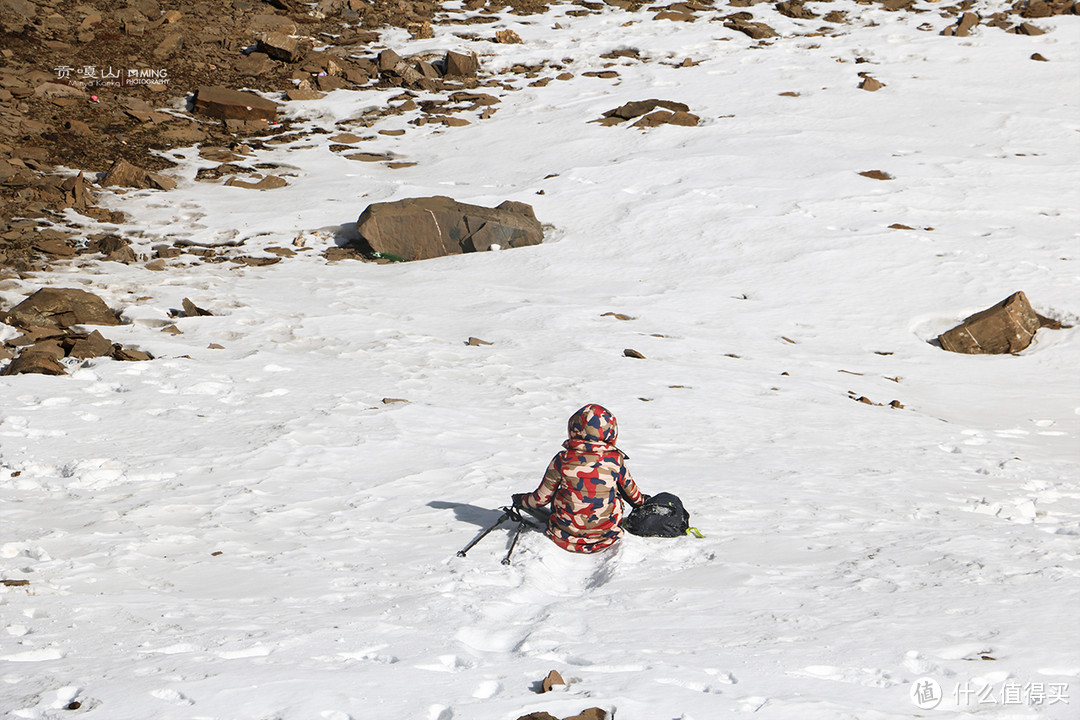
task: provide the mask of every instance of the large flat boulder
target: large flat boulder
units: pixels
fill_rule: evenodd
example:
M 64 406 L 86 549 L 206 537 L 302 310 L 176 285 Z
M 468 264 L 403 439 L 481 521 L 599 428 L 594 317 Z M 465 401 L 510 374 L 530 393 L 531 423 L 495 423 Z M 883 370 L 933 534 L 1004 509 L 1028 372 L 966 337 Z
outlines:
M 242 92 L 218 86 L 200 86 L 197 91 L 194 101 L 195 112 L 224 120 L 232 119 L 247 120 L 264 120 L 271 121 L 275 119 L 278 107 L 276 103 L 249 92 Z
M 39 326 L 52 327 L 68 327 L 81 324 L 104 325 L 120 325 L 119 320 L 100 297 L 84 290 L 69 288 L 43 288 L 33 294 L 6 313 L 1 319 L 6 323 L 23 327 Z
M 407 260 L 419 260 L 447 255 L 490 250 L 494 247 L 510 248 L 539 244 L 543 238 L 543 230 L 530 205 L 507 200 L 495 208 L 464 204 L 443 195 L 372 204 L 359 217 L 357 227 L 364 249 L 382 256 Z
M 999 354 L 1018 353 L 1030 345 L 1037 331 L 1042 325 L 1051 322 L 1036 313 L 1023 292 L 1017 292 L 995 305 L 968 317 L 959 325 L 940 335 L 938 341 L 943 349 L 953 352 L 971 354 Z

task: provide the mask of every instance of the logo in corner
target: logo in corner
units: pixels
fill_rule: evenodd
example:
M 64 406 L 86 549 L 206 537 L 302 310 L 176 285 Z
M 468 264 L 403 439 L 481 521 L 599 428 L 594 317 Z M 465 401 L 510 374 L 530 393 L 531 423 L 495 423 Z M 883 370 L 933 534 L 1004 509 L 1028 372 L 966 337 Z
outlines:
M 942 689 L 938 682 L 932 678 L 924 677 L 915 681 L 912 685 L 910 691 L 910 698 L 912 703 L 919 708 L 925 710 L 935 709 L 942 702 Z

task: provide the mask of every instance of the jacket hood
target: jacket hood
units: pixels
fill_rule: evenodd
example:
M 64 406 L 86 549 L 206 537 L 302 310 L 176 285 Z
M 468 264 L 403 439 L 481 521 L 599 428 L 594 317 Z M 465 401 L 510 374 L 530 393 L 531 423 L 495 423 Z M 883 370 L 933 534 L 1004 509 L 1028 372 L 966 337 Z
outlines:
M 592 444 L 615 446 L 618 433 L 616 419 L 612 413 L 600 405 L 588 404 L 581 408 L 572 415 L 568 422 L 568 442 L 577 441 Z

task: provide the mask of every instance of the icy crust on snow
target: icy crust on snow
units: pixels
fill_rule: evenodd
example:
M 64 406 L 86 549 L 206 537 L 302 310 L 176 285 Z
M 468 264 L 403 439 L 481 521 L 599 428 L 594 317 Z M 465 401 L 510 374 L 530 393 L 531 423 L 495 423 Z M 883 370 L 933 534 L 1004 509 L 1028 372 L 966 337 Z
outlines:
M 143 252 L 159 242 L 290 244 L 299 236 L 311 250 L 266 268 L 192 264 L 157 273 L 113 263 L 73 267 L 0 285 L 7 305 L 42 285 L 90 287 L 124 315 L 109 339 L 153 352 L 154 362 L 91 361 L 62 378 L 19 376 L 0 384 L 1 571 L 0 602 L 0 709 L 15 718 L 379 720 L 510 720 L 539 709 L 563 717 L 597 705 L 632 720 L 700 720 L 745 712 L 761 718 L 1074 718 L 1079 698 L 1080 403 L 1078 330 L 1040 331 L 1033 347 L 1011 358 L 948 355 L 928 342 L 966 315 L 1023 288 L 1041 313 L 1073 321 L 1080 310 L 1077 85 L 1080 44 L 1074 17 L 1037 20 L 1049 33 L 1029 38 L 982 26 L 965 39 L 915 29 L 952 20 L 837 2 L 855 21 L 836 36 L 786 38 L 762 47 L 714 22 L 654 22 L 615 11 L 569 19 L 561 5 L 540 16 L 501 16 L 527 43 L 486 48 L 485 67 L 570 57 L 575 79 L 504 93 L 495 117 L 443 132 L 420 128 L 363 144 L 420 163 L 400 170 L 340 159 L 318 135 L 255 156 L 291 168 L 288 187 L 262 193 L 195 182 L 195 151 L 176 191 L 117 195 Z M 561 440 L 567 415 L 585 402 L 600 402 L 617 414 L 631 469 L 644 491 L 680 494 L 705 539 L 627 539 L 601 557 L 573 557 L 533 532 L 522 535 L 509 568 L 501 565 L 509 534 L 498 529 L 461 560 L 453 554 L 497 518 L 510 493 L 532 489 Z M 435 193 L 478 204 L 527 201 L 552 229 L 542 246 L 398 265 L 323 262 L 317 252 L 340 241 L 367 203 Z M 613 107 L 650 96 L 686 102 L 703 125 L 635 130 L 587 123 Z M 292 111 L 324 128 L 387 100 L 385 92 L 337 92 Z M 617 82 L 583 76 L 601 51 L 637 46 L 646 57 L 702 60 L 692 67 L 622 62 Z M 913 686 L 932 677 L 945 695 L 933 711 L 912 703 Z M 438 26 L 436 39 L 411 43 L 390 32 L 387 44 L 408 51 L 445 47 L 451 37 Z M 1042 705 L 1002 702 L 1012 684 L 1047 691 Z M 748 10 L 786 34 L 807 27 L 758 5 Z M 564 691 L 539 696 L 534 687 L 553 668 L 569 681 Z M 184 296 L 215 315 L 172 318 Z M 861 70 L 887 84 L 875 94 L 857 89 Z M 884 182 L 857 174 L 878 168 L 895 178 Z

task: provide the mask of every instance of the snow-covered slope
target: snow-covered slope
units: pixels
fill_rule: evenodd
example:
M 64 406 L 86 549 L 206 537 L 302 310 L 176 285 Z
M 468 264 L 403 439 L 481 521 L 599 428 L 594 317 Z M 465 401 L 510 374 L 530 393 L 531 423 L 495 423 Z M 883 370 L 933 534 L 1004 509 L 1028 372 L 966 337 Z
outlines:
M 845 1 L 827 5 L 850 14 L 834 34 L 806 34 L 822 23 L 790 20 L 761 4 L 749 9 L 787 36 L 762 46 L 702 14 L 695 23 L 653 21 L 648 10 L 569 17 L 563 4 L 540 16 L 502 16 L 525 44 L 466 43 L 441 25 L 429 41 L 389 32 L 386 43 L 404 53 L 460 46 L 482 51 L 486 71 L 548 61 L 575 75 L 538 88 L 509 73 L 494 117 L 438 131 L 390 116 L 376 128 L 409 130 L 362 144 L 418 164 L 398 169 L 344 159 L 321 134 L 257 154 L 257 161 L 287 166 L 289 186 L 264 193 L 194 181 L 196 152 L 178 190 L 129 192 L 110 201 L 129 214 L 142 251 L 162 242 L 239 243 L 253 254 L 298 240 L 310 249 L 268 267 L 176 262 L 166 271 L 88 262 L 0 286 L 8 305 L 43 285 L 88 287 L 129 319 L 109 339 L 153 352 L 154 362 L 94 361 L 64 377 L 17 376 L 0 384 L 1 576 L 31 584 L 0 588 L 0 709 L 14 718 L 370 720 L 509 720 L 542 709 L 562 718 L 598 705 L 624 720 L 704 720 L 743 712 L 766 718 L 1075 717 L 1080 700 L 1080 382 L 1080 330 L 1040 331 L 1034 346 L 1014 357 L 950 355 L 927 342 L 965 316 L 1023 289 L 1041 313 L 1074 323 L 1080 310 L 1080 85 L 1080 26 L 1074 16 L 1038 21 L 1049 33 L 1032 38 L 982 26 L 968 39 L 939 36 L 949 21 L 934 13 L 893 12 Z M 588 401 L 615 412 L 632 471 L 644 491 L 680 494 L 705 539 L 627 539 L 602 557 L 573 557 L 534 532 L 522 536 L 510 567 L 500 565 L 509 534 L 499 529 L 461 559 L 454 553 L 496 518 L 512 492 L 531 490 L 563 438 L 566 416 Z M 475 204 L 527 201 L 550 230 L 543 246 L 401 264 L 327 263 L 320 256 L 370 202 L 439 194 Z M 680 100 L 703 119 L 699 127 L 608 128 L 588 122 L 627 100 Z M 309 127 L 329 129 L 394 95 L 374 91 L 336 93 L 289 110 Z M 617 59 L 618 79 L 589 78 L 603 52 L 635 47 L 643 60 Z M 945 697 L 935 710 L 920 709 L 910 695 L 928 677 Z M 539 696 L 534 686 L 553 668 L 570 682 L 564 691 Z M 171 319 L 185 296 L 215 316 Z M 877 93 L 857 89 L 863 71 L 886 84 Z

